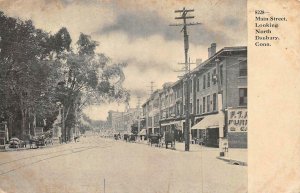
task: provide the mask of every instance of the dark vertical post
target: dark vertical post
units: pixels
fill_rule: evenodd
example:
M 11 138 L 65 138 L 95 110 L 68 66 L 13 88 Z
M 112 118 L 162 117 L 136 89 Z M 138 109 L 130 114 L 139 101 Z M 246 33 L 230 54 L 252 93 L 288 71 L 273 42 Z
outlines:
M 172 24 L 169 26 L 183 26 L 182 30 L 184 34 L 184 42 L 185 62 L 185 69 L 184 84 L 183 82 L 185 89 L 185 126 L 184 131 L 185 147 L 185 151 L 189 151 L 190 147 L 190 111 L 189 113 L 190 107 L 190 68 L 189 66 L 190 64 L 188 60 L 189 41 L 188 39 L 187 26 L 194 25 L 198 25 L 201 23 L 186 23 L 186 19 L 191 19 L 195 17 L 193 16 L 187 16 L 188 12 L 192 12 L 195 10 L 191 9 L 187 9 L 183 8 L 182 10 L 175 10 L 175 13 L 181 13 L 181 17 L 175 17 L 175 19 L 181 19 L 183 20 L 183 24 Z
M 105 193 L 105 177 L 104 179 L 104 193 Z

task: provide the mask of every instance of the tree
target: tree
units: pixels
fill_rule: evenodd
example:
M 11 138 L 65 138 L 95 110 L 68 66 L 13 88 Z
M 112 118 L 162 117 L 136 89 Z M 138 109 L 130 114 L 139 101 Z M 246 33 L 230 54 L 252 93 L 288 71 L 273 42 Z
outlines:
M 70 48 L 71 41 L 65 28 L 59 31 L 52 39 L 49 34 L 40 29 L 36 29 L 30 20 L 24 22 L 20 20 L 5 16 L 3 12 L 0 12 L 0 66 L 0 80 L 1 84 L 0 88 L 1 100 L 0 108 L 3 119 L 10 119 L 9 127 L 13 130 L 9 133 L 22 137 L 28 130 L 29 125 L 33 126 L 34 119 L 37 115 L 44 119 L 48 118 L 50 120 L 57 111 L 55 107 L 54 98 L 52 92 L 56 84 L 55 81 L 59 75 L 56 68 L 60 63 L 52 58 L 53 53 L 57 55 Z M 22 120 L 18 124 L 18 119 Z
M 96 53 L 96 49 L 99 44 L 89 36 L 82 33 L 76 43 L 76 52 L 71 46 L 72 40 L 68 31 L 65 27 L 61 28 L 56 34 L 52 35 L 40 29 L 36 29 L 31 20 L 25 21 L 5 16 L 3 12 L 0 12 L 0 97 L 0 120 L 9 119 L 10 135 L 21 136 L 26 133 L 31 133 L 37 118 L 46 122 L 45 129 L 50 129 L 58 114 L 58 108 L 57 103 L 60 102 L 63 106 L 63 122 L 65 126 L 65 136 L 71 135 L 71 129 L 78 125 L 78 121 L 82 113 L 82 108 L 87 105 L 94 103 L 115 101 L 122 102 L 129 100 L 129 92 L 121 86 L 125 78 L 122 68 L 126 67 L 126 63 L 113 63 L 111 59 L 103 54 Z
M 92 40 L 90 36 L 81 33 L 76 45 L 77 45 L 77 53 L 73 52 L 68 53 L 65 58 L 64 68 L 66 71 L 62 85 L 59 92 L 60 93 L 59 98 L 64 107 L 64 115 L 65 127 L 64 136 L 70 139 L 72 134 L 71 129 L 75 127 L 78 123 L 79 118 L 81 115 L 82 109 L 85 105 L 107 101 L 111 101 L 116 100 L 121 102 L 129 100 L 129 93 L 122 86 L 122 84 L 125 79 L 122 69 L 127 64 L 115 64 L 111 62 L 111 59 L 102 54 L 98 54 L 94 51 L 99 44 L 96 41 Z

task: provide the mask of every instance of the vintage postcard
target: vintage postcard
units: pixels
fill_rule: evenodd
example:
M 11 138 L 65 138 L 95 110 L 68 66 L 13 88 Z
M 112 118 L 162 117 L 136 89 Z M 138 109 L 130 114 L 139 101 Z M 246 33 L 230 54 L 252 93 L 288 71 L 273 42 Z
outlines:
M 171 0 L 160 1 L 110 0 L 0 0 L 0 193 L 182 193 L 300 193 L 300 151 L 299 52 L 299 16 L 300 1 L 260 0 L 192 0 L 179 1 Z

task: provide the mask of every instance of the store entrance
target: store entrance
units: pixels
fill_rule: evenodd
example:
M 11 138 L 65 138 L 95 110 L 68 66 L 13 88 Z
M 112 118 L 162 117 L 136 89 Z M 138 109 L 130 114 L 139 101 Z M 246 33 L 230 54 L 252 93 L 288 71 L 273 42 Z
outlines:
M 219 147 L 218 141 L 219 137 L 219 128 L 210 128 L 206 130 L 206 140 L 205 145 L 209 147 Z

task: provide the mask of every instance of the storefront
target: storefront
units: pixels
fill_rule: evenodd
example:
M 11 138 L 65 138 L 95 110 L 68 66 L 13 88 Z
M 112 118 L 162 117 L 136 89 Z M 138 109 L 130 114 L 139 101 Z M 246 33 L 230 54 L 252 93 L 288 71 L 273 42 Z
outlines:
M 218 142 L 219 138 L 219 130 L 220 120 L 222 124 L 223 122 L 224 116 L 220 116 L 219 114 L 214 114 L 210 115 L 207 115 L 199 118 L 200 121 L 191 128 L 191 133 L 194 135 L 191 137 L 195 138 L 195 137 L 199 139 L 200 142 L 207 146 L 213 147 L 217 147 L 219 146 Z
M 167 123 L 162 123 L 160 128 L 160 132 L 162 135 L 166 132 L 173 133 L 174 131 L 174 136 L 176 141 L 180 142 L 184 141 L 183 140 L 182 122 L 180 121 L 175 121 Z

